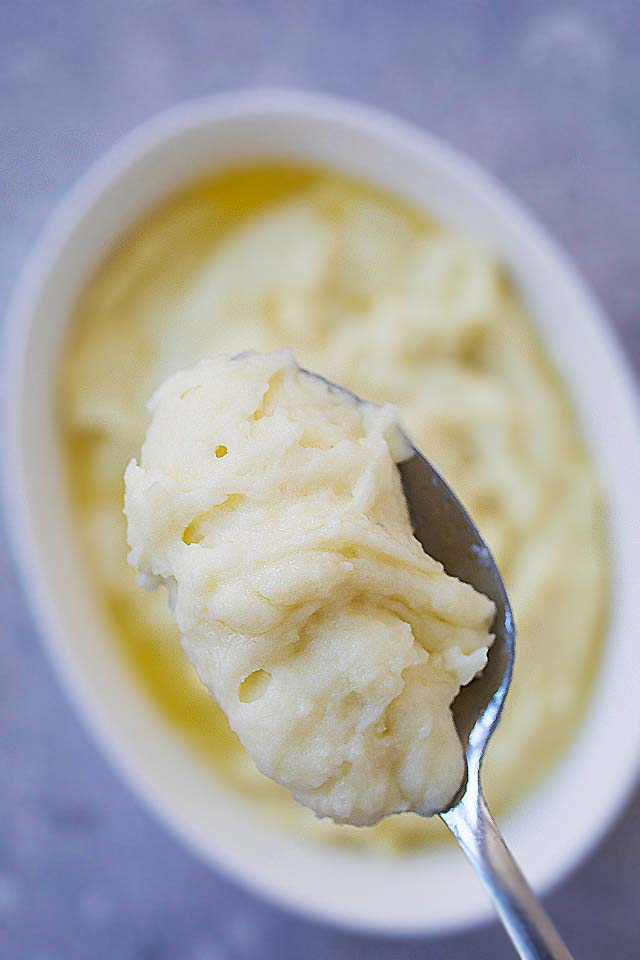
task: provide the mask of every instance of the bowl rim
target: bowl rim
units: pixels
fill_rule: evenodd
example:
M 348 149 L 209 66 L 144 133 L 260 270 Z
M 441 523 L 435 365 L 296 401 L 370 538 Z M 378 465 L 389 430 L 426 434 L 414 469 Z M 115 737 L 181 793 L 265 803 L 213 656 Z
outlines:
M 5 375 L 3 499 L 8 533 L 24 592 L 42 642 L 79 716 L 89 727 L 116 769 L 148 808 L 211 864 L 213 855 L 202 848 L 137 777 L 116 736 L 104 725 L 83 683 L 81 670 L 62 649 L 63 626 L 55 620 L 56 607 L 38 558 L 38 547 L 23 489 L 22 435 L 19 404 L 23 357 L 39 292 L 54 270 L 67 238 L 80 227 L 97 197 L 154 149 L 193 129 L 245 117 L 285 116 L 307 122 L 327 121 L 374 135 L 420 157 L 454 169 L 473 191 L 482 194 L 529 235 L 531 242 L 553 260 L 585 309 L 581 321 L 594 327 L 609 366 L 616 371 L 621 402 L 626 406 L 630 442 L 640 463 L 640 432 L 635 387 L 628 363 L 617 341 L 613 329 L 563 251 L 518 200 L 466 156 L 412 124 L 371 107 L 343 99 L 298 90 L 263 88 L 204 97 L 170 107 L 135 128 L 93 163 L 57 205 L 23 267 L 10 301 L 5 327 L 3 362 Z M 396 923 L 382 917 L 353 916 L 316 908 L 281 890 L 270 889 L 222 856 L 215 862 L 225 873 L 275 903 L 337 926 L 387 934 L 412 935 L 457 930 L 490 918 L 489 904 L 451 923 Z M 634 759 L 618 777 L 617 788 L 606 812 L 601 811 L 593 834 L 563 858 L 542 884 L 543 888 L 556 883 L 595 847 L 622 809 L 635 784 L 638 764 Z

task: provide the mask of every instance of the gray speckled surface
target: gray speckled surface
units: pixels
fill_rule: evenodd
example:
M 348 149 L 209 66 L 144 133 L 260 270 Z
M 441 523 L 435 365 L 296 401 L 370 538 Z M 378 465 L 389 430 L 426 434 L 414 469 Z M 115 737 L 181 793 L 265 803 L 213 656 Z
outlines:
M 564 243 L 599 296 L 639 369 L 638 280 L 640 265 L 640 6 L 635 2 L 474 2 L 399 0 L 392 2 L 227 2 L 143 0 L 60 0 L 56 4 L 24 0 L 18 4 L 3 3 L 0 36 L 0 205 L 0 301 L 4 300 L 26 253 L 55 201 L 98 154 L 139 120 L 183 98 L 250 84 L 297 85 L 353 96 L 407 116 L 477 157 L 523 199 Z M 498 926 L 440 940 L 396 942 L 344 934 L 292 918 L 265 905 L 197 862 L 143 810 L 109 768 L 73 714 L 41 650 L 2 539 L 0 555 L 0 958 L 39 960 L 234 960 L 260 958 L 434 958 L 491 960 L 512 955 Z M 591 859 L 557 889 L 548 904 L 579 958 L 637 958 L 640 938 L 640 798 L 639 794 Z

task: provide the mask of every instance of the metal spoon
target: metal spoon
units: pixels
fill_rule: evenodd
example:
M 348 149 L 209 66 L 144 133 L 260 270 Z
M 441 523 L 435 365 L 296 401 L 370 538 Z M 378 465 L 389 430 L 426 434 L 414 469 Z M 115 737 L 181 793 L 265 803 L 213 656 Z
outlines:
M 399 464 L 404 492 L 410 509 L 415 535 L 429 555 L 440 561 L 448 574 L 468 583 L 495 602 L 496 613 L 493 629 L 495 637 L 485 670 L 459 693 L 452 705 L 454 721 L 465 750 L 467 772 L 465 780 L 448 808 L 440 812 L 440 817 L 452 832 L 489 892 L 499 916 L 519 955 L 526 960 L 571 960 L 571 956 L 545 911 L 531 889 L 506 845 L 484 799 L 480 781 L 481 764 L 487 744 L 498 722 L 511 679 L 515 652 L 515 629 L 508 597 L 494 559 L 471 519 L 453 492 L 423 455 L 413 447 L 413 457 Z
M 398 465 L 415 535 L 429 555 L 441 562 L 448 574 L 468 583 L 495 602 L 496 612 L 492 630 L 495 636 L 485 670 L 459 693 L 452 705 L 453 718 L 465 752 L 466 778 L 448 807 L 438 813 L 456 839 L 490 894 L 498 914 L 520 957 L 526 960 L 574 960 L 511 854 L 488 808 L 481 788 L 480 771 L 485 749 L 499 719 L 511 679 L 515 654 L 515 626 L 507 593 L 493 557 L 470 517 L 450 487 L 405 434 L 414 455 Z M 363 400 L 347 389 L 311 371 L 302 371 L 347 394 L 359 404 Z

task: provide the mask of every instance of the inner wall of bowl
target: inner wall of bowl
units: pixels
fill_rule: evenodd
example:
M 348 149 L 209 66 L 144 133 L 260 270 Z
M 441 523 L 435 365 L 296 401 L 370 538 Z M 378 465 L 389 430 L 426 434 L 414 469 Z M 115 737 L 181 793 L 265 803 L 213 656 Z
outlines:
M 210 778 L 149 706 L 115 653 L 93 602 L 77 543 L 67 533 L 73 523 L 64 481 L 52 399 L 57 361 L 75 297 L 90 273 L 119 234 L 158 199 L 199 174 L 258 157 L 276 157 L 330 165 L 392 189 L 446 221 L 482 237 L 508 261 L 534 311 L 549 349 L 567 376 L 598 459 L 618 509 L 612 515 L 616 565 L 623 540 L 616 527 L 619 517 L 628 520 L 629 482 L 619 458 L 628 421 L 613 429 L 593 397 L 594 364 L 612 380 L 618 373 L 596 321 L 588 322 L 593 308 L 526 219 L 472 170 L 435 144 L 426 153 L 420 139 L 393 125 L 310 115 L 309 110 L 280 112 L 237 110 L 227 112 L 200 108 L 174 115 L 132 137 L 96 169 L 70 199 L 40 260 L 41 291 L 29 310 L 32 320 L 21 379 L 22 455 L 24 489 L 35 547 L 26 564 L 40 568 L 40 625 L 51 636 L 53 652 L 82 709 L 110 754 L 143 796 L 198 851 L 263 892 L 300 909 L 352 925 L 391 930 L 434 930 L 469 923 L 487 914 L 487 902 L 469 868 L 455 849 L 395 861 L 309 847 L 264 828 L 221 788 L 215 789 Z M 578 801 L 590 770 L 601 762 L 611 769 L 611 747 L 602 740 L 604 709 L 608 706 L 608 740 L 623 721 L 610 709 L 611 691 L 624 684 L 619 657 L 609 656 L 588 718 L 577 745 L 555 776 L 512 817 L 506 828 L 533 882 L 544 886 L 580 856 L 611 807 L 611 799 L 599 794 L 585 812 L 577 807 L 567 826 L 567 807 Z M 561 320 L 579 315 L 585 362 L 575 362 L 576 325 Z M 624 638 L 627 624 L 616 622 L 613 633 Z M 168 744 L 161 757 L 156 748 L 160 738 Z M 625 411 L 623 390 L 614 400 Z M 613 779 L 622 779 L 622 758 Z

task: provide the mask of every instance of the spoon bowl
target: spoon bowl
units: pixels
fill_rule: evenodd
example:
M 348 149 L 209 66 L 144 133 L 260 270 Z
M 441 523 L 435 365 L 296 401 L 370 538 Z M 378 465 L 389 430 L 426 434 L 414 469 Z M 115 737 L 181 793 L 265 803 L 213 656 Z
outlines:
M 460 691 L 452 706 L 454 721 L 464 749 L 468 767 L 480 762 L 489 740 L 498 722 L 511 679 L 515 653 L 515 626 L 509 600 L 502 579 L 492 555 L 468 513 L 452 490 L 425 457 L 412 445 L 413 455 L 398 465 L 404 492 L 409 508 L 415 535 L 427 554 L 441 562 L 447 574 L 471 585 L 494 602 L 496 611 L 493 627 L 494 641 L 489 650 L 487 665 L 480 675 Z

